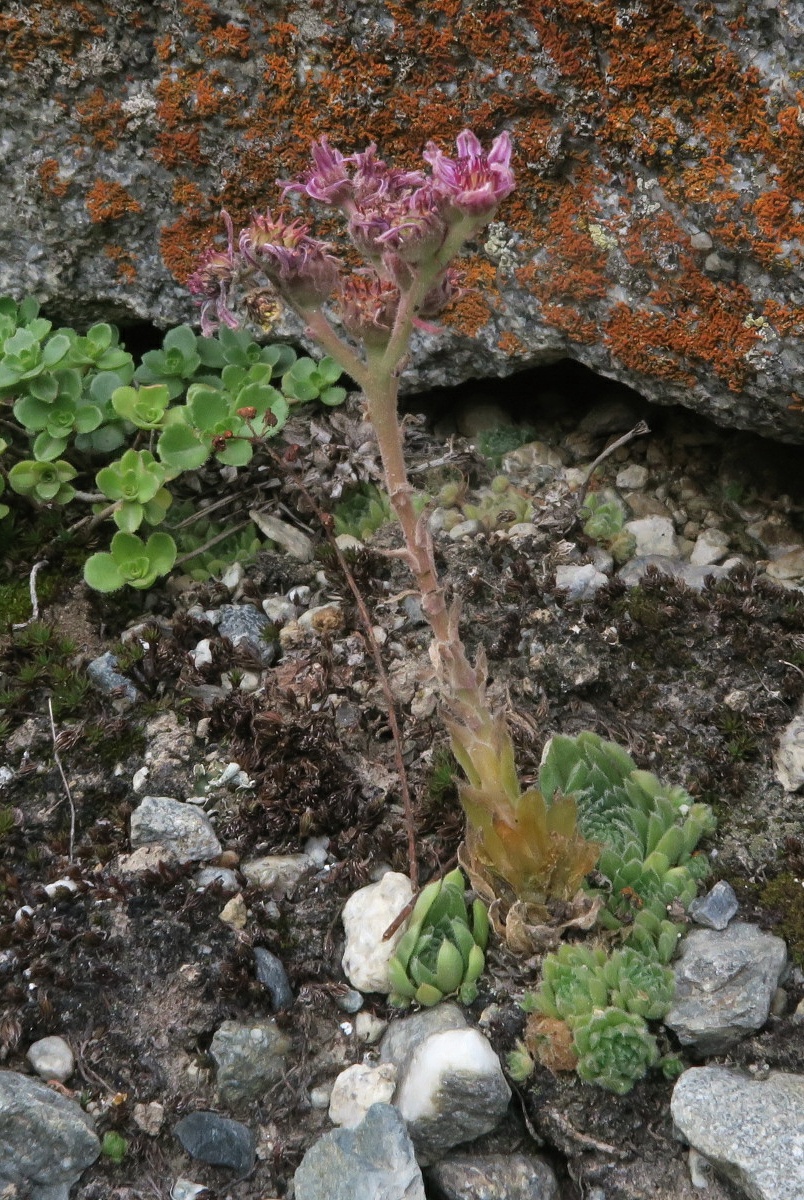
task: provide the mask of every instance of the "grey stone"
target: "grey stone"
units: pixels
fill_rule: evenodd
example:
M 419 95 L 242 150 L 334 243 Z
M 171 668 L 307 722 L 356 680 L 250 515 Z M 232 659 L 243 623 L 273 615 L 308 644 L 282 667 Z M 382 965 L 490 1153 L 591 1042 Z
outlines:
M 54 1035 L 40 1039 L 29 1046 L 26 1056 L 34 1069 L 40 1077 L 46 1080 L 55 1079 L 62 1083 L 66 1081 L 73 1072 L 75 1065 L 73 1053 L 69 1045 L 62 1037 Z
M 459 522 L 449 530 L 449 538 L 454 541 L 459 541 L 462 537 L 473 536 L 480 530 L 480 525 L 478 521 L 470 518 Z
M 786 792 L 793 793 L 798 792 L 804 785 L 804 703 L 796 714 L 782 732 L 778 749 L 774 757 L 774 773 Z
M 727 577 L 731 567 L 728 563 L 720 565 L 699 566 L 664 555 L 653 554 L 635 557 L 618 570 L 617 577 L 628 587 L 639 585 L 643 578 L 651 568 L 681 581 L 694 590 L 701 591 L 709 579 L 716 580 Z
M 640 490 L 645 487 L 649 478 L 649 470 L 644 466 L 637 464 L 630 464 L 618 471 L 615 481 L 616 487 L 622 491 Z
M 233 894 L 239 891 L 240 885 L 236 872 L 230 868 L 215 866 L 202 868 L 194 878 L 195 886 L 201 888 L 206 888 L 217 885 L 226 893 Z
M 351 988 L 347 988 L 343 993 L 334 993 L 333 998 L 338 1007 L 343 1011 L 351 1015 L 355 1014 L 361 1010 L 365 1002 L 363 995 L 355 989 Z
M 690 917 L 699 925 L 716 930 L 724 930 L 738 910 L 739 906 L 734 890 L 728 882 L 722 880 L 715 884 L 705 896 L 694 899 L 689 906 L 688 912 Z
M 578 431 L 582 434 L 597 437 L 624 432 L 632 428 L 638 421 L 638 414 L 633 404 L 617 395 L 596 404 L 586 413 L 577 426 Z
M 344 1127 L 354 1128 L 361 1122 L 370 1108 L 377 1103 L 391 1103 L 397 1084 L 397 1071 L 393 1064 L 357 1063 L 340 1072 L 332 1085 L 328 1113 L 333 1124 Z
M 243 862 L 240 869 L 250 885 L 262 888 L 263 890 L 285 894 L 290 893 L 304 873 L 313 867 L 312 860 L 305 854 L 271 855 Z
M 702 32 L 696 0 L 679 0 L 672 38 L 687 45 L 691 73 L 705 82 L 689 127 L 649 163 L 638 138 L 661 136 L 656 123 L 668 106 L 666 72 L 655 72 L 642 91 L 645 131 L 630 132 L 621 101 L 628 89 L 626 61 L 644 62 L 652 50 L 671 55 L 663 9 L 647 6 L 637 26 L 624 21 L 610 27 L 611 53 L 602 60 L 585 38 L 585 16 L 572 6 L 555 14 L 556 38 L 540 37 L 537 18 L 525 20 L 516 5 L 501 5 L 493 48 L 475 40 L 472 7 L 456 10 L 454 40 L 468 48 L 449 82 L 468 99 L 464 117 L 487 137 L 501 126 L 481 117 L 499 96 L 527 89 L 536 52 L 539 93 L 555 133 L 534 146 L 527 112 L 507 116 L 516 146 L 517 205 L 480 234 L 486 262 L 496 268 L 500 290 L 483 288 L 484 315 L 435 336 L 423 330 L 415 338 L 406 384 L 419 390 L 509 372 L 570 356 L 664 404 L 682 403 L 728 424 L 802 440 L 802 421 L 789 402 L 804 373 L 802 342 L 790 328 L 803 281 L 793 211 L 781 214 L 770 236 L 757 236 L 756 215 L 764 198 L 796 194 L 789 161 L 799 137 L 794 94 L 765 109 L 752 101 L 800 75 L 804 62 L 798 5 L 721 0 L 717 20 Z M 221 24 L 208 29 L 174 0 L 106 8 L 90 27 L 80 5 L 56 4 L 51 22 L 24 0 L 6 0 L 2 10 L 11 22 L 2 70 L 15 85 L 6 89 L 3 156 L 18 165 L 2 192 L 0 222 L 11 235 L 0 269 L 0 292 L 36 292 L 59 323 L 126 318 L 168 324 L 198 316 L 184 281 L 208 235 L 224 178 L 231 210 L 247 212 L 254 186 L 253 146 L 270 145 L 273 159 L 297 171 L 315 118 L 335 106 L 345 153 L 359 148 L 365 86 L 379 87 L 386 111 L 401 110 L 419 96 L 424 112 L 440 103 L 439 50 L 412 25 L 396 24 L 394 52 L 407 67 L 386 77 L 389 17 L 376 7 L 361 8 L 359 70 L 343 69 L 355 34 L 332 0 L 301 0 L 290 31 L 252 21 L 242 3 L 221 3 Z M 588 273 L 580 312 L 571 302 L 556 304 L 556 279 L 573 281 L 565 238 L 544 237 L 544 214 L 561 200 L 581 240 L 575 249 Z M 724 118 L 726 190 L 716 188 L 689 148 L 704 141 L 713 118 Z M 422 137 L 412 121 L 395 159 L 400 167 L 418 166 Z M 279 89 L 267 64 L 276 53 L 318 66 L 293 72 Z M 605 183 L 597 204 L 606 225 L 590 218 L 586 166 Z M 701 236 L 724 226 L 734 230 L 733 248 L 702 249 Z M 196 96 L 192 85 L 202 65 L 224 81 Z M 269 171 L 257 182 L 266 205 L 280 202 Z M 281 318 L 274 331 L 277 337 L 299 337 L 303 323 Z M 724 345 L 723 309 L 732 315 L 740 337 Z M 517 269 L 530 264 L 536 246 L 539 269 L 525 282 Z M 642 233 L 665 222 L 658 249 Z M 561 55 L 574 44 L 578 67 L 569 71 Z M 611 109 L 610 133 L 597 120 L 600 104 Z M 729 68 L 715 79 L 710 63 L 723 59 Z M 653 328 L 657 322 L 680 335 L 661 337 Z M 685 309 L 695 310 L 694 328 L 683 323 Z M 712 273 L 701 291 L 701 269 Z M 739 37 L 729 25 L 740 16 Z
M 801 536 L 797 531 L 784 517 L 777 513 L 771 513 L 770 515 L 747 525 L 745 531 L 751 537 L 757 541 L 762 551 L 772 560 L 784 558 L 793 553 L 802 551 Z
M 800 547 L 785 554 L 769 563 L 766 568 L 766 574 L 777 582 L 784 586 L 793 587 L 802 585 L 804 581 L 804 547 Z
M 464 1012 L 456 1005 L 447 1001 L 429 1009 L 423 1009 L 419 1012 L 401 1019 L 395 1020 L 388 1026 L 380 1046 L 380 1058 L 381 1062 L 394 1063 L 401 1077 L 418 1048 L 425 1039 L 433 1034 L 455 1029 L 466 1029 L 468 1025 Z
M 145 796 L 131 815 L 131 845 L 135 848 L 156 844 L 166 847 L 181 864 L 218 857 L 222 849 L 209 818 L 195 807 L 167 796 Z
M 494 1129 L 505 1116 L 511 1094 L 496 1053 L 479 1030 L 469 1028 L 448 1030 L 430 1035 L 419 1046 L 401 1074 L 395 1103 L 406 1122 L 419 1161 L 423 1166 L 438 1161 L 445 1151 L 463 1142 L 470 1141 Z
M 434 1200 L 559 1200 L 559 1186 L 554 1171 L 545 1160 L 532 1155 L 517 1154 L 453 1155 L 426 1170 L 426 1178 Z
M 296 606 L 284 597 L 278 595 L 274 595 L 263 599 L 262 604 L 263 610 L 271 623 L 280 625 L 296 618 Z
M 344 906 L 342 917 L 346 939 L 342 965 L 345 974 L 352 986 L 361 991 L 389 993 L 391 989 L 388 973 L 388 964 L 404 931 L 404 923 L 391 938 L 383 942 L 383 934 L 410 901 L 413 895 L 410 879 L 400 873 L 388 871 L 378 882 L 359 889 L 351 895 Z
M 557 590 L 566 592 L 568 600 L 584 600 L 592 598 L 600 588 L 608 583 L 607 576 L 599 571 L 592 562 L 585 564 L 568 564 L 556 566 L 555 585 Z
M 271 1017 L 261 1020 L 248 1022 L 224 1021 L 214 1035 L 209 1052 L 217 1067 L 216 1083 L 221 1100 L 234 1106 L 260 1098 L 268 1088 L 282 1077 L 285 1069 L 285 1058 L 290 1048 L 290 1042 Z
M 690 562 L 696 566 L 707 566 L 720 561 L 728 554 L 730 540 L 728 535 L 720 529 L 713 528 L 705 530 L 698 535 L 690 557 Z
M 42 1081 L 11 1071 L 1 1070 L 0 1078 L 0 1185 L 14 1185 L 28 1189 L 31 1200 L 67 1200 L 69 1189 L 85 1169 L 96 1160 L 100 1152 L 100 1142 L 94 1131 L 94 1121 L 75 1102 L 49 1088 Z
M 626 522 L 624 527 L 635 539 L 635 555 L 640 556 L 661 555 L 675 558 L 680 551 L 672 520 L 664 517 L 650 516 L 639 519 Z
M 663 1022 L 674 1031 L 683 1045 L 692 1046 L 700 1054 L 721 1054 L 748 1034 L 762 1028 L 768 1018 L 772 999 L 787 961 L 787 950 L 783 940 L 744 922 L 732 922 L 724 931 L 694 930 L 682 941 L 680 957 L 672 964 L 676 980 L 676 993 L 673 1005 Z
M 372 1106 L 360 1124 L 353 1129 L 338 1129 L 326 1134 L 308 1150 L 294 1176 L 295 1200 L 425 1200 L 424 1186 L 411 1141 L 402 1118 L 396 1109 L 387 1104 L 380 1103 Z
M 736 1071 L 720 1067 L 701 1067 L 685 1071 L 675 1085 L 671 1102 L 671 1114 L 676 1127 L 686 1140 L 711 1163 L 719 1174 L 735 1184 L 749 1200 L 802 1200 L 804 1193 L 804 1076 L 772 1071 L 766 1078 L 753 1080 Z
M 254 952 L 256 977 L 269 993 L 272 1011 L 277 1012 L 292 1007 L 294 1000 L 294 995 L 283 964 L 277 956 L 263 947 L 255 947 Z
M 174 1133 L 188 1154 L 194 1158 L 207 1163 L 230 1168 L 242 1176 L 247 1174 L 254 1166 L 256 1141 L 253 1133 L 244 1124 L 208 1111 L 196 1111 L 183 1118 L 175 1127 Z
M 531 488 L 540 487 L 554 479 L 564 466 L 564 457 L 559 449 L 543 441 L 535 440 L 523 445 L 505 455 L 502 462 L 502 473 L 513 483 L 525 483 Z
M 110 650 L 87 664 L 86 671 L 91 683 L 99 690 L 113 699 L 115 707 L 122 711 L 137 703 L 141 694 L 131 681 L 119 671 L 117 658 Z
M 458 432 L 463 436 L 469 438 L 475 437 L 482 433 L 513 425 L 512 417 L 506 409 L 495 403 L 474 399 L 467 402 L 461 407 L 455 417 Z
M 251 510 L 249 515 L 264 535 L 283 549 L 293 558 L 300 562 L 308 562 L 312 560 L 314 549 L 314 544 L 312 538 L 294 526 L 269 513 Z
M 242 649 L 257 658 L 262 666 L 267 667 L 273 665 L 279 656 L 279 649 L 276 640 L 265 641 L 262 633 L 271 623 L 268 616 L 253 605 L 247 604 L 221 605 L 218 631 L 220 635 L 229 639 L 235 647 Z

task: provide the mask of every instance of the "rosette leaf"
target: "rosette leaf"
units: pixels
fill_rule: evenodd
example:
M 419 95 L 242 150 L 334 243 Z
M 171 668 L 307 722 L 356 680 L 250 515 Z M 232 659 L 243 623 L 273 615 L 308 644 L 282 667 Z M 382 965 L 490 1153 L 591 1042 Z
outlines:
M 620 1095 L 627 1093 L 660 1058 L 656 1042 L 642 1016 L 614 1007 L 596 1010 L 579 1020 L 573 1027 L 573 1045 L 578 1057 L 576 1071 L 582 1079 Z
M 488 936 L 488 918 L 484 906 L 478 901 L 473 902 L 471 921 L 465 900 L 465 881 L 461 871 L 455 870 L 440 880 L 431 882 L 421 892 L 413 909 L 406 929 L 389 964 L 389 976 L 392 988 L 391 1003 L 402 1008 L 414 1001 L 426 1007 L 436 1004 L 447 995 L 457 994 L 463 1003 L 470 1003 L 477 994 L 476 982 L 485 967 L 484 952 Z

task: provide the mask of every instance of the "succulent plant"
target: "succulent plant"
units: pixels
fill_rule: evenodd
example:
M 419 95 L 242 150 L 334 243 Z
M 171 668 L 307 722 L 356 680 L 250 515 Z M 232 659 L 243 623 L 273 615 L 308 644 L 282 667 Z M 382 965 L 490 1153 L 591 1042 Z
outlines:
M 526 1009 L 566 1021 L 573 1027 L 580 1018 L 600 1008 L 616 1007 L 647 1019 L 658 1019 L 664 1016 L 671 1006 L 675 986 L 673 972 L 654 957 L 650 957 L 630 948 L 618 949 L 609 954 L 600 947 L 592 948 L 577 944 L 565 944 L 555 953 L 548 954 L 543 961 L 541 986 L 537 993 L 529 995 L 523 1004 Z
M 168 331 L 163 340 L 162 349 L 148 351 L 143 354 L 141 363 L 134 373 L 135 381 L 150 385 L 155 384 L 167 386 L 171 399 L 175 399 L 183 393 L 202 365 L 198 351 L 196 334 L 188 325 L 181 325 Z
M 624 1094 L 659 1061 L 660 1055 L 656 1042 L 643 1017 L 616 1007 L 595 1010 L 582 1018 L 573 1026 L 573 1044 L 578 1057 L 576 1071 L 582 1079 L 620 1095 Z
M 117 388 L 111 395 L 111 403 L 118 416 L 130 422 L 137 428 L 149 430 L 163 429 L 167 409 L 170 403 L 170 394 L 167 386 L 154 384 L 135 388 L 127 386 Z
M 85 582 L 94 589 L 103 592 L 112 592 L 127 584 L 138 589 L 148 588 L 154 583 L 157 577 L 168 574 L 176 559 L 176 544 L 170 536 L 162 532 L 152 534 L 145 544 L 136 534 L 120 531 L 114 535 L 109 552 L 101 552 L 91 555 L 84 567 Z
M 66 504 L 74 497 L 75 491 L 70 482 L 77 475 L 77 471 L 67 462 L 62 460 L 53 462 L 47 461 L 23 460 L 14 465 L 9 472 L 8 481 L 12 489 L 19 494 L 29 496 L 43 503 Z
M 471 1003 L 477 993 L 476 981 L 484 969 L 489 926 L 486 908 L 479 900 L 473 901 L 470 918 L 465 899 L 465 880 L 461 870 L 455 870 L 422 889 L 411 915 L 408 925 L 389 964 L 389 974 L 392 987 L 390 1003 L 404 1008 L 414 1001 L 426 1007 L 434 1006 L 446 996 L 457 993 L 462 1003 Z
M 695 896 L 698 883 L 709 870 L 705 856 L 693 854 L 699 841 L 716 827 L 710 807 L 695 802 L 683 788 L 668 786 L 650 772 L 640 770 L 624 749 L 588 731 L 573 738 L 561 736 L 551 738 L 544 750 L 538 783 L 547 797 L 572 795 L 577 802 L 579 827 L 587 837 L 596 838 L 603 847 L 596 867 L 612 885 L 601 921 L 616 929 L 646 910 L 658 919 L 657 931 L 661 934 L 668 906 L 676 902 L 686 906 Z M 654 928 L 650 921 L 642 925 L 647 932 Z
M 365 541 L 378 529 L 393 518 L 389 499 L 386 493 L 372 483 L 362 483 L 349 491 L 338 503 L 333 511 L 334 531 L 337 535 L 348 534 Z
M 603 544 L 610 552 L 617 563 L 623 563 L 633 556 L 636 544 L 634 536 L 624 528 L 626 514 L 622 502 L 612 490 L 588 494 L 580 513 L 583 522 L 583 532 L 590 538 Z
M 288 398 L 302 402 L 318 400 L 329 406 L 337 406 L 346 399 L 346 391 L 343 387 L 335 386 L 343 373 L 341 366 L 331 357 L 324 357 L 317 361 L 307 358 L 298 359 L 283 376 L 282 383 L 283 391 Z
M 164 486 L 167 473 L 164 466 L 156 461 L 150 451 L 129 449 L 119 460 L 100 470 L 96 476 L 96 483 L 101 492 L 109 499 L 117 503 L 113 516 L 118 528 L 127 532 L 134 532 L 145 519 L 150 524 L 160 524 L 173 498 Z

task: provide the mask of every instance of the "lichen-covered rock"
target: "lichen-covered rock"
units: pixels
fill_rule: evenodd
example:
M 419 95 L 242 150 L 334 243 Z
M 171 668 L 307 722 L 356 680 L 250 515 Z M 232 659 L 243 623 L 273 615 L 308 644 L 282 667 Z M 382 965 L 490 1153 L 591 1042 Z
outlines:
M 360 1124 L 353 1129 L 337 1129 L 324 1135 L 308 1149 L 294 1177 L 296 1200 L 425 1200 L 423 1181 L 404 1122 L 397 1110 L 390 1105 L 379 1103 L 372 1106 Z
M 703 1067 L 686 1070 L 675 1084 L 671 1104 L 672 1117 L 681 1135 L 714 1166 L 717 1173 L 737 1185 L 741 1194 L 753 1200 L 798 1200 L 804 1193 L 804 1076 L 771 1071 L 765 1079 L 751 1079 L 740 1072 L 721 1067 Z
M 439 1160 L 445 1151 L 492 1131 L 503 1120 L 511 1095 L 499 1059 L 489 1043 L 478 1029 L 452 1029 L 430 1035 L 419 1046 L 402 1074 L 394 1101 L 406 1123 L 420 1164 L 430 1164 Z
M 692 1046 L 700 1054 L 712 1055 L 724 1053 L 746 1035 L 762 1028 L 769 1016 L 772 999 L 787 962 L 787 949 L 783 940 L 750 924 L 734 921 L 723 930 L 703 929 L 694 930 L 682 941 L 680 955 L 673 965 L 676 982 L 676 992 L 673 1005 L 663 1020 L 685 1046 Z
M 13 165 L 0 198 L 0 221 L 8 232 L 0 275 L 0 291 L 36 292 L 59 321 L 147 318 L 166 325 L 194 315 L 184 283 L 222 205 L 240 219 L 255 205 L 276 204 L 275 180 L 299 173 L 312 137 L 325 133 L 348 153 L 374 139 L 389 156 L 410 163 L 429 137 L 447 145 L 467 122 L 486 140 L 506 126 L 514 136 L 519 188 L 504 204 L 469 269 L 469 288 L 454 309 L 447 338 L 422 335 L 413 355 L 408 384 L 419 387 L 502 373 L 569 355 L 663 403 L 679 402 L 727 423 L 804 441 L 803 269 L 804 109 L 797 87 L 804 67 L 804 19 L 800 5 L 650 0 L 632 14 L 616 0 L 559 0 L 510 6 L 356 0 L 345 11 L 336 1 L 126 0 L 112 7 L 97 0 L 8 0 L 3 6 L 4 160 Z
M 42 1082 L 16 1072 L 3 1070 L 0 1075 L 0 1193 L 18 1195 L 17 1187 L 34 1200 L 67 1200 L 69 1189 L 85 1168 L 94 1162 L 100 1153 L 100 1142 L 94 1131 L 94 1120 L 83 1111 L 78 1103 L 50 1089 Z

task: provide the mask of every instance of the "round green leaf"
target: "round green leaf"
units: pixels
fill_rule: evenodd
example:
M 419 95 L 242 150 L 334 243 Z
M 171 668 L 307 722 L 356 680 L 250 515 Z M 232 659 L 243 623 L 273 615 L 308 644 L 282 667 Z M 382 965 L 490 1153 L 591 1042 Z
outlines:
M 108 593 L 120 589 L 125 581 L 111 554 L 107 552 L 101 552 L 91 555 L 84 566 L 84 579 L 88 586 L 100 592 Z
M 135 502 L 121 501 L 113 514 L 113 519 L 119 530 L 126 532 L 133 532 L 137 530 L 142 522 L 144 514 L 143 506 Z
M 42 362 L 44 366 L 49 368 L 54 366 L 63 359 L 70 349 L 70 340 L 65 334 L 56 334 L 44 345 L 42 353 Z
M 169 467 L 183 471 L 196 469 L 209 459 L 210 448 L 199 439 L 195 432 L 185 425 L 177 424 L 167 427 L 161 434 L 157 444 L 157 451 L 161 460 Z
M 228 398 L 221 392 L 203 385 L 194 385 L 188 390 L 187 407 L 194 423 L 201 431 L 208 432 L 215 430 L 219 423 L 226 420 L 230 412 L 230 404 Z

